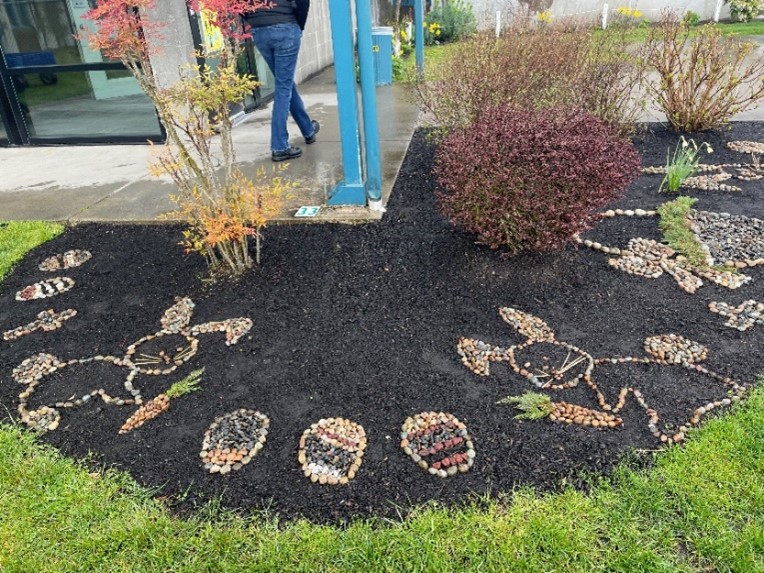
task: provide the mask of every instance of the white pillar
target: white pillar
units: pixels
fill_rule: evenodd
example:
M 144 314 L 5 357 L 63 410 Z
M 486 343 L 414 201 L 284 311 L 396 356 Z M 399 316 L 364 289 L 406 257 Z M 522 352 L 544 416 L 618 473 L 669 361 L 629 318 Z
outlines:
M 500 36 L 501 30 L 501 11 L 496 11 L 496 25 L 495 34 L 497 38 Z
M 713 19 L 714 22 L 718 22 L 720 18 L 720 14 L 722 6 L 724 2 L 724 0 L 717 0 L 714 12 Z
M 149 12 L 149 18 L 162 26 L 154 33 L 150 28 L 146 35 L 152 65 L 155 76 L 160 87 L 167 87 L 178 82 L 179 78 L 179 71 L 185 64 L 192 67 L 196 65 L 194 54 L 195 45 L 191 31 L 187 6 L 185 0 L 163 0 L 156 3 L 154 8 Z
M 602 16 L 602 29 L 607 29 L 608 11 L 608 5 L 606 2 L 604 5 L 603 3 Z

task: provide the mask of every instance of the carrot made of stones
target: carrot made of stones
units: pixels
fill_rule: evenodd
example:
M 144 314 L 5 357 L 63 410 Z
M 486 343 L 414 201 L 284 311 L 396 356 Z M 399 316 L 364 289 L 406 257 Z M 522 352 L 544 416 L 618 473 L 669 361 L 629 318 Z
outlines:
M 611 414 L 564 402 L 553 402 L 549 396 L 533 392 L 529 392 L 519 396 L 509 396 L 497 402 L 497 404 L 513 405 L 524 412 L 514 417 L 518 419 L 539 419 L 547 417 L 553 421 L 603 428 L 613 428 L 622 424 L 622 419 Z
M 201 389 L 199 385 L 204 370 L 203 368 L 192 372 L 184 379 L 175 383 L 165 392 L 158 395 L 144 404 L 130 416 L 119 430 L 119 434 L 125 434 L 141 426 L 148 421 L 158 416 L 169 409 L 171 400 Z

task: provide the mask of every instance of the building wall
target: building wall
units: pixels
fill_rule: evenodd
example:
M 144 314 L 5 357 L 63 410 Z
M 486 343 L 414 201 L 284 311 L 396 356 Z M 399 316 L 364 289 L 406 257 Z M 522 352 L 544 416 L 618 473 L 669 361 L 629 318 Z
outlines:
M 329 0 L 312 0 L 307 23 L 304 31 L 296 75 L 297 83 L 333 64 L 333 52 L 329 12 Z
M 152 61 L 157 77 L 162 82 L 172 84 L 177 78 L 179 66 L 194 63 L 193 54 L 194 46 L 189 25 L 185 0 L 163 0 L 157 3 L 151 14 L 152 20 L 166 24 L 163 30 L 154 38 L 147 38 L 157 49 L 153 50 Z M 312 0 L 308 20 L 304 34 L 295 78 L 297 83 L 333 64 L 333 55 L 329 14 L 329 0 Z M 173 30 L 173 34 L 168 34 L 166 30 Z
M 546 5 L 555 19 L 573 16 L 583 17 L 595 21 L 600 21 L 605 3 L 611 13 L 620 6 L 635 8 L 643 13 L 643 17 L 649 20 L 655 20 L 659 19 L 661 11 L 667 8 L 683 13 L 688 10 L 698 13 L 702 20 L 709 20 L 713 18 L 718 0 L 567 0 L 545 0 L 542 4 Z M 471 3 L 482 28 L 491 28 L 495 26 L 495 15 L 498 10 L 502 12 L 501 20 L 506 21 L 514 12 L 527 10 L 527 2 L 521 2 L 517 0 L 466 0 Z M 729 18 L 729 7 L 725 3 L 721 8 L 720 19 Z

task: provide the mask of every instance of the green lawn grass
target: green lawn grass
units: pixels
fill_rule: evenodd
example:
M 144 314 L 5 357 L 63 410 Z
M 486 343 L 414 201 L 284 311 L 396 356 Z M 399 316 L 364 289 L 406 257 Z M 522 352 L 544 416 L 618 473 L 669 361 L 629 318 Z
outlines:
M 746 23 L 738 22 L 733 23 L 729 22 L 721 22 L 716 25 L 723 35 L 732 35 L 744 37 L 751 36 L 764 35 L 764 21 L 755 21 Z M 647 38 L 649 27 L 636 27 L 626 32 L 626 37 L 629 42 L 638 43 L 643 43 Z M 691 37 L 694 37 L 699 29 L 702 25 L 691 28 Z M 603 31 L 599 28 L 598 33 L 608 33 L 614 30 Z
M 439 64 L 450 59 L 452 55 L 459 49 L 459 42 L 445 44 L 425 46 L 424 55 L 425 74 L 428 79 L 437 79 L 435 72 Z M 403 74 L 403 81 L 411 82 L 416 80 L 416 57 L 414 49 L 408 55 L 404 61 Z
M 569 488 L 545 496 L 524 488 L 499 500 L 480 499 L 452 510 L 428 504 L 400 522 L 361 519 L 341 528 L 316 525 L 302 521 L 279 525 L 273 517 L 258 515 L 247 518 L 222 510 L 214 503 L 190 518 L 180 519 L 125 474 L 113 470 L 92 472 L 81 463 L 63 457 L 15 425 L 0 425 L 0 571 L 7 573 L 90 571 L 107 572 L 256 572 L 393 571 L 420 572 L 481 571 L 590 573 L 597 572 L 729 572 L 752 573 L 764 571 L 764 388 L 760 388 L 728 415 L 710 421 L 691 433 L 687 444 L 659 453 L 651 470 L 635 470 L 623 465 L 610 480 L 595 480 L 587 494 Z M 9 243 L 9 226 L 0 227 L 0 245 Z
M 10 270 L 24 255 L 29 250 L 60 234 L 63 230 L 63 226 L 59 224 L 42 222 L 30 222 L 18 221 L 4 222 L 0 221 L 0 279 L 1 281 Z

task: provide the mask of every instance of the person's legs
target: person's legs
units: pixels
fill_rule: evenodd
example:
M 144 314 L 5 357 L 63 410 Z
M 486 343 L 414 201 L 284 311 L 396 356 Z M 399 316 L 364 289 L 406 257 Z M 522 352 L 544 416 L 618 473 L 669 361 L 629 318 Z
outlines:
M 299 48 L 299 27 L 290 23 L 257 28 L 253 28 L 252 33 L 253 42 L 271 70 L 275 78 L 274 95 L 274 102 L 271 121 L 271 152 L 280 152 L 289 149 L 287 121 L 291 103 L 293 80 Z M 295 43 L 295 29 L 298 41 Z
M 297 124 L 302 134 L 306 138 L 310 138 L 314 133 L 315 129 L 312 121 L 307 113 L 300 95 L 297 90 L 297 85 L 293 82 L 290 106 L 290 113 Z

